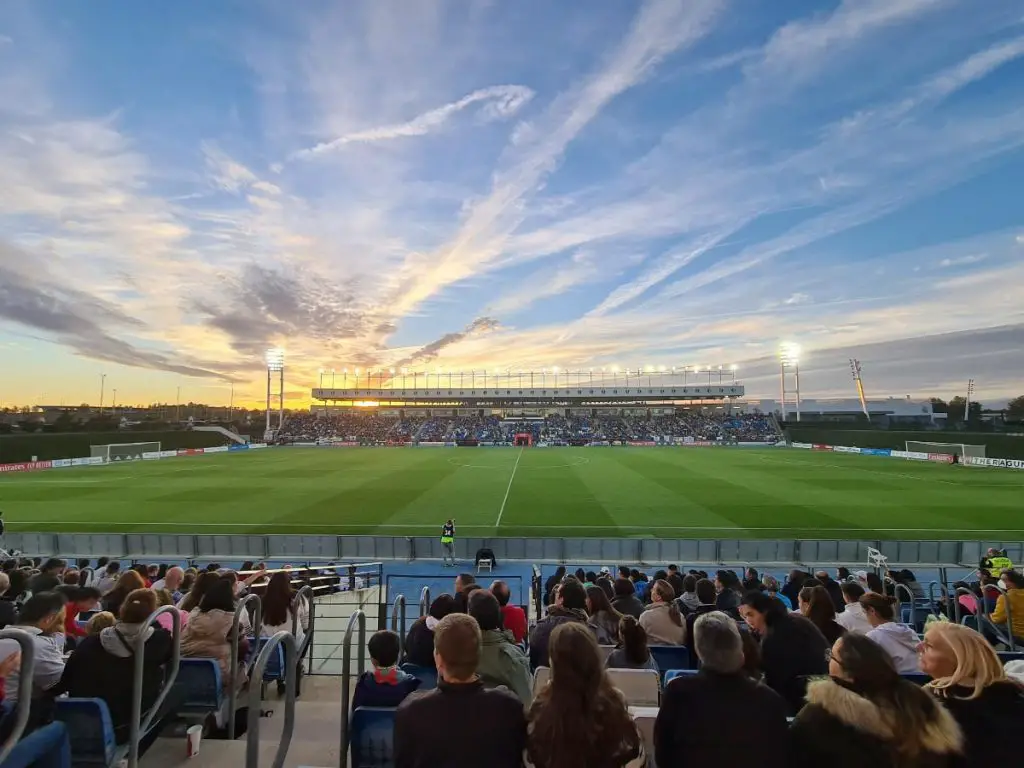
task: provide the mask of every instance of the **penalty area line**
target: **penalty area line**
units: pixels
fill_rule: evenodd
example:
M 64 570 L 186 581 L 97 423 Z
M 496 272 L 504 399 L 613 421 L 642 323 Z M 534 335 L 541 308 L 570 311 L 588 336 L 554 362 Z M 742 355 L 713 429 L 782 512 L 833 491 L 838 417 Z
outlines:
M 500 525 L 510 492 L 523 452 L 526 448 L 521 448 L 514 465 L 506 491 L 504 496 L 494 528 L 498 528 Z

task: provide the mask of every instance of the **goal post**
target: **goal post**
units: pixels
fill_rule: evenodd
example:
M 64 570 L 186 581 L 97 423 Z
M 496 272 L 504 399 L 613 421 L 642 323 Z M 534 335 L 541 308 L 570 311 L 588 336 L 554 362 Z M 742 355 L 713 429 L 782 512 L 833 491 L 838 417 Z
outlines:
M 986 458 L 985 445 L 920 441 L 906 441 L 906 451 L 935 454 L 956 455 L 962 457 Z
M 161 452 L 161 442 L 137 442 L 135 443 L 117 443 L 91 446 L 91 457 L 102 457 L 105 463 L 136 460 L 142 459 L 144 453 Z

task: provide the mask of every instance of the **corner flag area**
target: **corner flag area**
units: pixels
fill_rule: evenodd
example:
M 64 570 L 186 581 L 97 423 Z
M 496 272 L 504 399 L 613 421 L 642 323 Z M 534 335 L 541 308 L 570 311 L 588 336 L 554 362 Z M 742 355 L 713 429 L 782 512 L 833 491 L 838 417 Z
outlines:
M 906 539 L 1019 538 L 1024 532 L 1024 473 L 904 461 L 878 457 L 776 449 L 591 447 L 587 448 L 508 448 L 464 449 L 400 448 L 291 448 L 154 461 L 141 461 L 0 476 L 0 506 L 11 531 L 109 532 L 439 535 L 442 522 L 454 516 L 459 536 L 634 536 L 703 539 L 723 537 L 764 538 Z

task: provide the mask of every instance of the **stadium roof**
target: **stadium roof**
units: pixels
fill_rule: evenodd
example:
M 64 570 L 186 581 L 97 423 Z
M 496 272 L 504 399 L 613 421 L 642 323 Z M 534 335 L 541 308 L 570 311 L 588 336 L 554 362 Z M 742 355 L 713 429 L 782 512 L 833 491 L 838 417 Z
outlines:
M 527 404 L 546 405 L 559 403 L 578 404 L 653 402 L 670 402 L 692 400 L 711 400 L 736 399 L 744 396 L 744 386 L 738 384 L 689 385 L 633 387 L 620 385 L 569 387 L 498 387 L 382 388 L 317 388 L 312 390 L 312 400 L 324 402 L 352 401 L 400 403 L 412 405 L 446 405 L 455 404 L 494 405 Z

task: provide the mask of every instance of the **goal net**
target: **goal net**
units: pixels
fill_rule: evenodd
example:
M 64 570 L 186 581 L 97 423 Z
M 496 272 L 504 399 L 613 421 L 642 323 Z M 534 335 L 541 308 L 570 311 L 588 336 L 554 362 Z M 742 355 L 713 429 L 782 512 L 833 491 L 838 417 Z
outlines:
M 91 457 L 103 457 L 105 462 L 139 460 L 143 458 L 142 453 L 159 452 L 161 448 L 161 442 L 139 442 L 135 443 L 120 443 L 91 446 Z
M 974 445 L 959 443 L 931 442 L 920 441 L 906 441 L 906 451 L 936 454 L 955 455 L 963 457 L 970 457 L 985 458 L 985 445 Z

